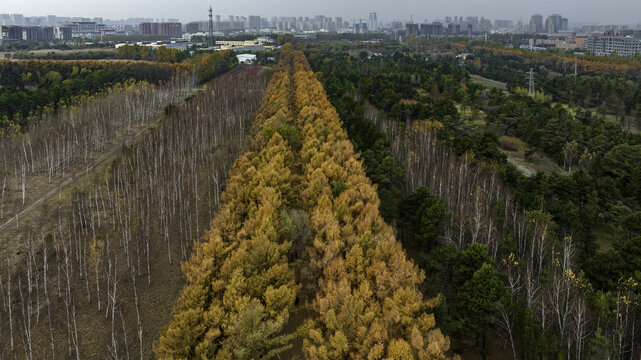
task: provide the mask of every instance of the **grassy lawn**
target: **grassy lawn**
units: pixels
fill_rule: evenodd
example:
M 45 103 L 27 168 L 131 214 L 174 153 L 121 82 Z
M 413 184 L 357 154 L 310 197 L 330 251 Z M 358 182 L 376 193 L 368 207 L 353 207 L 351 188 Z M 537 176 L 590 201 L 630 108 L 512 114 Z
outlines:
M 525 153 L 531 149 L 530 146 L 518 138 L 506 136 L 501 136 L 499 150 L 507 156 L 510 163 L 516 167 L 527 176 L 533 175 L 538 171 L 548 174 L 555 172 L 565 174 L 567 174 L 555 161 L 544 154 L 536 151 L 529 159 L 525 159 Z

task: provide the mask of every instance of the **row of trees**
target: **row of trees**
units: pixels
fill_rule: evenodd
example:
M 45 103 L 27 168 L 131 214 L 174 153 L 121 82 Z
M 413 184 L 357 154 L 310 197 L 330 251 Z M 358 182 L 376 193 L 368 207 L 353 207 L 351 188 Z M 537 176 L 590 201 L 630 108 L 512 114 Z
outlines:
M 172 63 L 181 62 L 187 58 L 189 54 L 189 51 L 168 48 L 164 46 L 158 47 L 156 50 L 146 46 L 130 45 L 125 45 L 118 48 L 117 53 L 117 57 L 122 59 L 145 60 L 155 60 L 161 62 L 170 62 Z
M 74 61 L 72 65 L 63 61 L 14 61 L 0 64 L 0 131 L 12 125 L 19 125 L 25 132 L 35 125 L 32 118 L 39 116 L 43 112 L 56 112 L 60 106 L 73 104 L 82 100 L 77 98 L 87 97 L 127 81 L 144 81 L 156 84 L 163 82 L 168 82 L 180 72 L 186 72 L 188 68 L 180 70 L 177 66 L 159 65 L 152 63 L 124 64 L 120 67 L 112 62 L 86 61 Z
M 59 195 L 56 207 L 43 210 L 42 223 L 26 233 L 51 233 L 44 237 L 29 235 L 19 239 L 24 256 L 4 267 L 1 275 L 0 354 L 8 356 L 22 354 L 30 358 L 93 358 L 105 356 L 112 358 L 149 358 L 153 340 L 168 317 L 164 311 L 174 302 L 181 283 L 177 260 L 186 260 L 193 243 L 197 242 L 218 204 L 226 175 L 239 152 L 244 134 L 258 106 L 266 84 L 265 78 L 255 73 L 247 75 L 234 73 L 218 79 L 178 107 L 168 107 L 163 122 L 130 147 L 123 145 L 123 152 L 106 171 L 95 174 L 90 183 Z M 121 113 L 110 113 L 114 117 L 120 117 Z M 101 106 L 95 102 L 88 107 Z M 82 331 L 90 326 L 91 332 Z
M 580 171 L 571 177 L 538 175 L 529 180 L 496 156 L 498 141 L 494 133 L 478 132 L 468 135 L 455 126 L 457 122 L 420 121 L 404 124 L 389 119 L 379 111 L 345 98 L 350 96 L 370 98 L 367 88 L 355 81 L 354 69 L 367 75 L 367 70 L 371 65 L 384 63 L 386 59 L 374 59 L 355 64 L 343 61 L 343 55 L 323 54 L 315 64 L 322 70 L 327 87 L 343 116 L 351 120 L 345 125 L 349 128 L 361 122 L 352 119 L 364 116 L 380 127 L 392 139 L 391 150 L 404 167 L 408 178 L 402 194 L 411 194 L 407 199 L 420 198 L 425 186 L 445 201 L 450 214 L 439 232 L 441 242 L 454 244 L 453 248 L 422 248 L 426 256 L 418 259 L 427 271 L 440 272 L 441 285 L 433 289 L 446 292 L 456 309 L 455 316 L 440 314 L 441 325 L 464 339 L 469 336 L 466 325 L 483 331 L 483 323 L 499 327 L 515 358 L 537 358 L 562 354 L 567 358 L 602 358 L 606 355 L 621 358 L 638 353 L 638 332 L 633 331 L 639 320 L 637 286 L 630 254 L 636 254 L 635 229 L 630 227 L 634 213 L 628 208 L 621 205 L 617 214 L 609 211 L 620 223 L 620 235 L 626 238 L 625 252 L 610 252 L 583 264 L 590 237 L 566 219 L 576 215 L 582 217 L 594 213 L 595 179 Z M 611 175 L 617 174 L 615 185 L 634 176 L 633 161 L 622 161 L 636 158 L 635 146 L 621 145 L 615 156 L 606 149 L 601 153 Z M 374 144 L 372 140 L 378 138 L 375 131 L 361 131 L 370 141 L 357 141 L 366 160 L 374 152 L 384 154 L 385 141 Z M 499 91 L 479 96 L 494 104 L 486 107 L 488 112 L 495 111 L 503 96 Z M 386 172 L 383 181 L 395 181 L 397 172 Z M 406 217 L 405 210 L 418 208 L 402 206 L 398 210 L 400 220 Z M 416 221 L 397 221 L 400 230 Z M 385 72 L 401 71 L 402 65 L 392 65 Z M 621 193 L 636 195 L 635 189 L 622 188 Z M 431 96 L 453 98 L 450 94 L 437 92 Z M 590 278 L 580 273 L 589 264 Z M 601 285 L 606 278 L 611 280 L 607 288 Z M 598 284 L 590 282 L 596 274 L 600 280 Z M 501 271 L 500 277 L 490 269 L 496 268 Z M 601 135 L 591 141 L 605 141 Z M 461 89 L 471 89 L 465 84 L 460 84 Z M 619 127 L 620 141 L 625 138 Z M 437 218 L 437 212 L 432 212 L 430 218 Z M 501 285 L 496 286 L 496 278 L 501 279 Z M 553 212 L 553 216 L 540 209 Z
M 299 123 L 302 128 L 302 145 L 301 156 L 304 164 L 303 201 L 311 207 L 312 243 L 308 250 L 310 260 L 305 269 L 306 276 L 319 277 L 317 296 L 311 307 L 317 315 L 304 325 L 305 333 L 303 348 L 306 356 L 313 359 L 340 358 L 348 355 L 372 359 L 389 358 L 446 359 L 450 340 L 444 337 L 436 325 L 432 310 L 439 299 L 425 299 L 418 288 L 426 276 L 406 256 L 400 243 L 395 239 L 391 227 L 385 223 L 378 211 L 379 198 L 357 157 L 335 110 L 328 100 L 321 84 L 315 77 L 302 53 L 296 53 L 294 59 L 296 95 L 295 100 Z
M 154 62 L 136 61 L 98 60 L 22 60 L 18 61 L 0 60 L 0 68 L 5 69 L 5 68 L 16 69 L 22 74 L 45 74 L 51 71 L 55 71 L 61 74 L 65 79 L 70 75 L 84 68 L 91 71 L 100 70 L 115 70 L 130 74 L 130 76 L 138 80 L 147 80 L 152 82 L 165 81 L 169 80 L 175 73 L 176 69 L 191 70 L 190 63 L 178 64 L 171 64 Z
M 47 60 L 0 61 L 0 130 L 13 124 L 21 126 L 25 132 L 32 125 L 30 117 L 38 116 L 41 112 L 57 111 L 60 106 L 74 104 L 82 100 L 77 98 L 90 96 L 103 91 L 107 91 L 109 87 L 128 81 L 148 82 L 158 85 L 169 82 L 180 73 L 190 73 L 197 76 L 201 83 L 211 80 L 216 75 L 227 70 L 235 65 L 235 60 L 229 51 L 209 53 L 200 53 L 188 60 L 183 52 L 163 47 L 154 52 L 157 62 L 137 61 L 115 61 L 75 60 L 71 61 Z
M 287 222 L 293 208 L 298 208 L 295 193 L 297 178 L 292 171 L 294 159 L 291 148 L 278 132 L 268 134 L 265 130 L 288 111 L 287 106 L 275 106 L 278 101 L 289 96 L 291 81 L 289 74 L 282 69 L 272 77 L 253 128 L 250 148 L 235 163 L 222 198 L 222 204 L 202 242 L 197 244 L 191 258 L 183 267 L 188 283 L 183 289 L 173 312 L 173 320 L 163 331 L 154 349 L 159 358 L 237 358 L 273 358 L 286 349 L 293 335 L 283 332 L 297 296 L 298 287 L 288 257 L 293 242 L 287 238 Z
M 69 53 L 52 51 L 44 53 L 37 53 L 20 50 L 5 56 L 15 60 L 24 59 L 60 60 L 85 60 L 108 59 L 113 59 L 117 58 L 117 53 L 112 51 L 111 49 L 103 51 L 97 49 L 95 50 L 83 51 L 67 52 Z
M 204 242 L 184 268 L 190 281 L 185 288 L 174 312 L 174 320 L 162 334 L 155 349 L 158 356 L 184 358 L 194 356 L 243 358 L 254 357 L 274 358 L 294 338 L 285 330 L 297 326 L 287 317 L 290 312 L 309 306 L 311 315 L 298 331 L 303 338 L 303 348 L 291 350 L 311 359 L 339 358 L 350 355 L 373 358 L 447 358 L 449 340 L 441 334 L 430 311 L 439 300 L 424 300 L 418 288 L 425 275 L 411 262 L 407 260 L 401 247 L 378 213 L 378 197 L 355 154 L 337 115 L 302 54 L 285 48 L 283 58 L 265 96 L 247 151 L 236 164 L 224 196 L 225 202 Z M 270 249 L 270 257 L 256 256 Z M 314 299 L 310 305 L 300 304 L 307 299 Z

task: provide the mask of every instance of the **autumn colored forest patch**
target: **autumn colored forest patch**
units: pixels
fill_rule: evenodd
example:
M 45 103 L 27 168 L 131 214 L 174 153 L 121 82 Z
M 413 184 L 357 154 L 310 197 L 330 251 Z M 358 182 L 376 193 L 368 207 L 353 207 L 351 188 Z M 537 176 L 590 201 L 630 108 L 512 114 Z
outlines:
M 221 207 L 203 241 L 197 244 L 191 259 L 182 266 L 189 284 L 182 291 L 173 313 L 173 319 L 153 347 L 159 358 L 273 358 L 292 347 L 297 338 L 304 339 L 296 357 L 319 359 L 351 357 L 376 359 L 393 358 L 448 359 L 449 341 L 436 326 L 432 309 L 440 300 L 424 298 L 419 288 L 426 275 L 406 255 L 390 228 L 379 214 L 379 198 L 341 125 L 340 119 L 302 53 L 286 49 L 266 92 L 245 153 L 236 161 L 222 199 Z M 290 315 L 302 308 L 309 310 L 309 316 L 295 332 L 287 331 Z

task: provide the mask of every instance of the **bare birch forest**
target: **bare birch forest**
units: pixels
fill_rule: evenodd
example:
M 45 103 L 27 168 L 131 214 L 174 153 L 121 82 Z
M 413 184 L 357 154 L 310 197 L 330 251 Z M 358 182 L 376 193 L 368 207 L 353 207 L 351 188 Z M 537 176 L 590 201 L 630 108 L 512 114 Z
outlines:
M 179 264 L 186 259 L 213 217 L 227 173 L 241 149 L 245 131 L 256 113 L 268 79 L 257 69 L 237 69 L 218 78 L 196 93 L 179 102 L 194 86 L 197 79 L 184 73 L 162 87 L 144 84 L 119 88 L 62 112 L 55 118 L 42 120 L 43 124 L 27 135 L 1 140 L 2 163 L 0 169 L 2 236 L 3 244 L 0 269 L 0 358 L 52 359 L 57 358 L 152 358 L 151 344 L 170 317 L 171 308 L 183 284 Z M 106 166 L 92 168 L 92 163 L 115 146 L 120 155 Z M 19 216 L 30 206 L 40 211 L 40 216 L 23 220 Z M 131 144 L 125 142 L 148 128 L 148 132 Z M 149 120 L 164 109 L 164 115 L 158 123 Z M 75 185 L 58 192 L 70 181 Z M 84 175 L 83 182 L 74 181 Z
M 425 186 L 446 202 L 451 215 L 442 228 L 442 242 L 455 244 L 460 250 L 473 242 L 487 245 L 488 255 L 494 259 L 505 277 L 505 284 L 514 293 L 513 306 L 524 306 L 531 309 L 538 326 L 555 335 L 567 359 L 584 359 L 587 340 L 600 325 L 604 330 L 604 341 L 614 345 L 614 359 L 636 359 L 641 353 L 641 333 L 638 328 L 641 315 L 637 304 L 630 301 L 634 285 L 623 282 L 616 295 L 615 314 L 590 314 L 586 295 L 587 281 L 580 278 L 575 240 L 570 236 L 551 236 L 555 229 L 550 215 L 537 211 L 525 211 L 513 199 L 494 168 L 478 166 L 469 156 L 458 157 L 448 146 L 440 144 L 437 134 L 440 124 L 426 121 L 418 121 L 408 126 L 386 119 L 379 119 L 378 110 L 370 108 L 364 113 L 368 119 L 375 122 L 389 136 L 393 153 L 404 165 L 407 172 L 404 192 L 409 193 L 418 186 Z M 515 320 L 511 311 L 501 306 L 499 324 L 503 331 L 504 338 L 515 359 L 519 358 L 515 336 Z M 505 241 L 514 242 L 515 250 L 506 260 L 497 257 L 499 248 Z

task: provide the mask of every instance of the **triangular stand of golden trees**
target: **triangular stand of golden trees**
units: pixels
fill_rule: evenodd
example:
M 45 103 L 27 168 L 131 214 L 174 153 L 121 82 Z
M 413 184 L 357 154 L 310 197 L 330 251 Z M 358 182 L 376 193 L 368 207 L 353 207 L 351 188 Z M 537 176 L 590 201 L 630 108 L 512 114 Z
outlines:
M 430 311 L 438 303 L 438 299 L 424 299 L 419 289 L 425 275 L 411 262 L 378 211 L 379 200 L 375 188 L 366 176 L 335 110 L 328 100 L 321 84 L 314 76 L 303 54 L 285 46 L 282 58 L 267 90 L 245 154 L 236 161 L 219 210 L 202 242 L 197 244 L 192 258 L 183 267 L 188 283 L 183 290 L 173 313 L 173 319 L 153 348 L 160 358 L 236 359 L 270 359 L 289 348 L 296 336 L 303 336 L 302 357 L 310 359 L 448 359 L 449 339 L 441 334 Z M 312 314 L 296 334 L 286 333 L 284 329 L 295 306 L 310 306 Z M 303 292 L 315 295 L 311 304 L 294 305 Z M 302 237 L 306 238 L 302 256 L 293 250 Z M 302 236 L 291 236 L 291 228 L 307 226 L 309 231 L 298 231 Z M 300 274 L 299 280 L 306 285 L 302 290 L 295 277 L 296 266 Z M 309 222 L 291 220 L 302 213 Z M 291 257 L 303 256 L 305 261 L 293 263 Z

